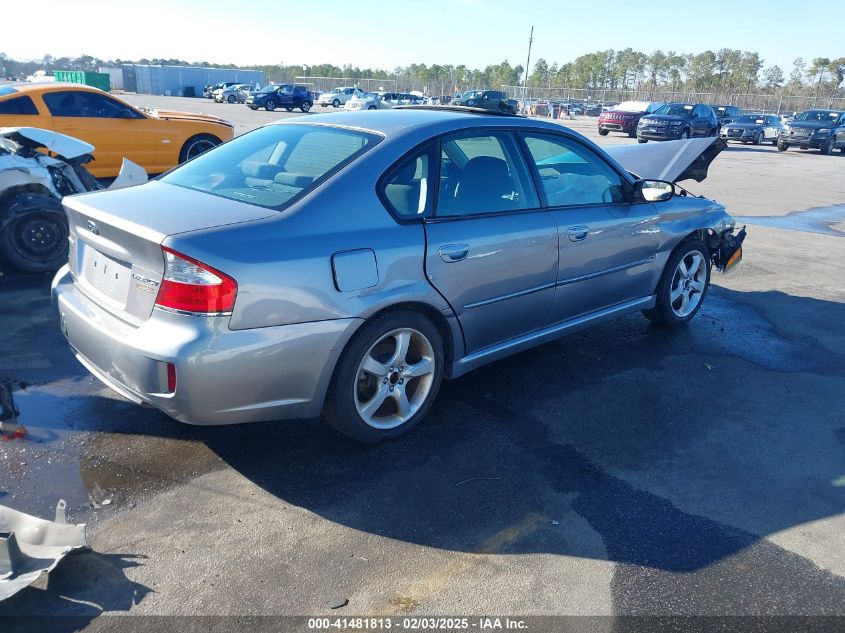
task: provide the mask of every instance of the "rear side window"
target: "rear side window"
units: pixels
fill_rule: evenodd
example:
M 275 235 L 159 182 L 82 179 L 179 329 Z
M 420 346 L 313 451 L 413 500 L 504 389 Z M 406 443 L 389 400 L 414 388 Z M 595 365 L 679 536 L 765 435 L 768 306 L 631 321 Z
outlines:
M 0 115 L 37 115 L 38 112 L 30 97 L 26 96 L 21 96 L 0 102 Z
M 317 125 L 290 124 L 268 126 L 246 134 L 220 146 L 175 169 L 161 179 L 167 183 L 250 204 L 281 210 L 311 190 L 343 166 L 352 161 L 378 142 L 381 137 L 369 133 Z
M 383 200 L 396 215 L 403 219 L 411 219 L 428 215 L 431 209 L 434 189 L 432 185 L 431 169 L 433 160 L 433 150 L 429 148 L 405 159 L 388 173 L 381 186 L 380 192 Z

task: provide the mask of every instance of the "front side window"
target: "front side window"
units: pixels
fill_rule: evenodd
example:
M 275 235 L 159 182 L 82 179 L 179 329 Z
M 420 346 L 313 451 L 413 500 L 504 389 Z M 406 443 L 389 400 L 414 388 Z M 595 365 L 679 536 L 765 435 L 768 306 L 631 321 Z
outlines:
M 26 96 L 21 96 L 0 102 L 0 114 L 11 115 L 37 115 L 38 111 L 30 97 Z
M 621 177 L 601 158 L 573 141 L 556 136 L 532 134 L 525 136 L 525 141 L 539 174 L 545 195 L 549 206 L 572 206 L 622 203 L 626 201 Z
M 317 125 L 291 124 L 268 126 L 248 133 L 218 147 L 177 168 L 162 178 L 163 182 L 250 204 L 281 210 L 294 200 L 304 195 L 344 165 L 361 155 L 381 139 L 375 134 Z
M 70 91 L 48 92 L 43 95 L 43 99 L 52 116 L 61 117 L 132 119 L 144 117 L 124 104 L 107 96 L 93 92 L 72 90 Z
M 473 133 L 448 137 L 441 142 L 441 161 L 439 194 L 436 213 L 438 217 L 449 216 L 463 216 L 524 210 L 539 207 L 539 201 L 514 139 L 509 132 Z

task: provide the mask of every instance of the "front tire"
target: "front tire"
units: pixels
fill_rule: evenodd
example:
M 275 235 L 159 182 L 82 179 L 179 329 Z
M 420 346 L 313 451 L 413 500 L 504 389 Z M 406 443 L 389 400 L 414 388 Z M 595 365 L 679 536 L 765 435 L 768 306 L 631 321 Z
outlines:
M 189 138 L 183 146 L 181 151 L 179 160 L 180 164 L 192 159 L 220 144 L 220 139 L 208 134 L 200 134 Z
M 789 147 L 788 144 L 778 141 L 777 140 L 776 146 L 778 150 L 782 152 L 787 151 L 788 147 Z
M 67 218 L 59 200 L 49 195 L 26 192 L 13 196 L 1 220 L 3 228 L 0 232 L 0 254 L 8 264 L 24 272 L 35 273 L 55 271 L 68 261 L 68 229 Z
M 824 155 L 831 155 L 835 148 L 835 136 L 834 134 L 820 151 Z
M 709 254 L 704 243 L 696 239 L 686 239 L 675 249 L 667 262 L 657 288 L 655 308 L 643 311 L 644 316 L 652 321 L 669 325 L 680 325 L 692 320 L 702 305 L 709 286 L 711 268 Z
M 762 145 L 764 142 L 764 134 L 761 130 L 761 132 L 759 132 L 755 140 L 755 145 Z
M 344 350 L 329 389 L 324 416 L 337 430 L 361 442 L 370 443 L 396 438 L 410 431 L 423 419 L 434 402 L 442 380 L 444 363 L 443 343 L 439 331 L 429 319 L 417 312 L 405 310 L 387 313 L 364 325 Z
M 643 144 L 647 143 L 648 141 L 648 139 L 647 139 L 639 137 L 637 139 L 638 143 Z
M 681 140 L 685 140 L 690 138 L 690 131 L 686 129 L 684 130 L 683 130 L 679 138 Z
M 609 133 L 609 131 L 604 129 L 599 129 L 598 132 L 600 136 L 607 136 Z

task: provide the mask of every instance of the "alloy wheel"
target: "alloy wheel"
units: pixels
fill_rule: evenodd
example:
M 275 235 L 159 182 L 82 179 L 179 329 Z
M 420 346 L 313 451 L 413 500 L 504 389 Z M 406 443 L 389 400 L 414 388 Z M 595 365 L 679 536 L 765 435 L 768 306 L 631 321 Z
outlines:
M 670 287 L 670 301 L 673 313 L 680 318 L 685 318 L 695 310 L 703 298 L 707 277 L 707 263 L 701 253 L 696 250 L 688 253 L 680 260 L 673 275 Z
M 363 357 L 358 367 L 354 398 L 358 414 L 365 423 L 374 428 L 384 430 L 398 427 L 410 419 L 425 402 L 434 384 L 435 356 L 432 344 L 420 331 L 408 328 L 401 328 L 387 333 L 374 343 Z

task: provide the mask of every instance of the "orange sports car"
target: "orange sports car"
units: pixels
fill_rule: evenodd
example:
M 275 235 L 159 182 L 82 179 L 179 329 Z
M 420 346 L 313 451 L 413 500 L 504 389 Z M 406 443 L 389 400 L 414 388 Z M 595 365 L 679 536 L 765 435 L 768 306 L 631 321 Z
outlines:
M 34 127 L 57 131 L 80 139 L 95 146 L 94 162 L 86 166 L 95 177 L 105 178 L 117 176 L 124 157 L 142 166 L 151 174 L 161 173 L 233 137 L 233 125 L 224 120 L 210 115 L 174 111 L 138 109 L 101 90 L 83 84 L 50 84 L 0 85 L 0 127 Z

